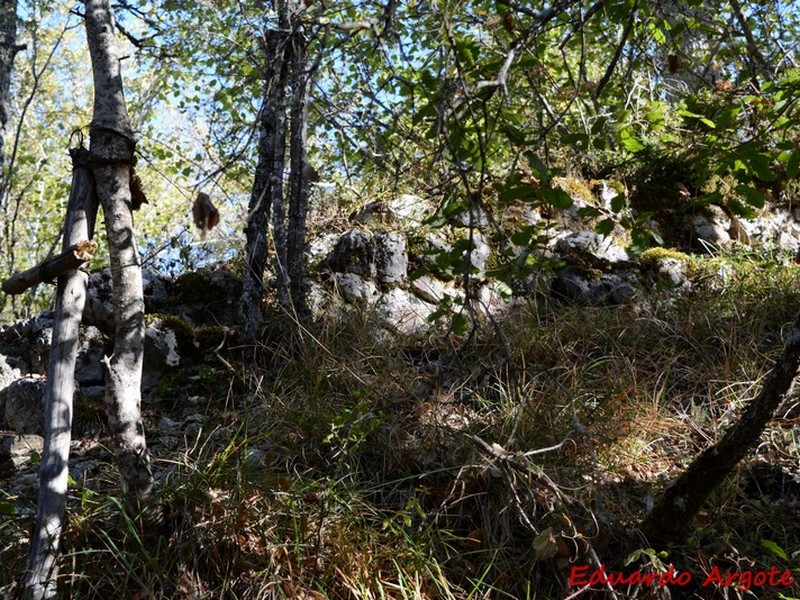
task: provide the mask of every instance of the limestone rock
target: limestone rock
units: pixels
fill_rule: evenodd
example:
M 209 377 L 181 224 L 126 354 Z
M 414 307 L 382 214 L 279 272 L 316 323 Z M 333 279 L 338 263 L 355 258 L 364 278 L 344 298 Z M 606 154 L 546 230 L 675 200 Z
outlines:
M 630 257 L 627 251 L 615 242 L 613 238 L 592 232 L 585 231 L 583 232 L 571 233 L 557 240 L 556 245 L 557 251 L 563 254 L 589 255 L 598 260 L 612 263 L 626 261 L 630 261 Z
M 395 232 L 380 232 L 375 235 L 375 256 L 377 280 L 384 284 L 399 284 L 406 280 L 408 268 L 408 258 L 406 252 L 406 240 L 402 234 Z
M 168 369 L 178 367 L 181 363 L 181 356 L 176 332 L 171 328 L 165 325 L 163 321 L 157 318 L 148 323 L 145 330 L 144 353 L 142 381 L 142 387 L 146 389 L 154 386 Z
M 731 239 L 729 231 L 731 227 L 731 219 L 722 208 L 715 205 L 710 205 L 705 207 L 701 212 L 693 216 L 691 222 L 691 226 L 692 238 L 705 241 L 721 246 L 730 243 Z
M 421 300 L 408 292 L 398 288 L 394 288 L 383 295 L 377 302 L 376 310 L 384 326 L 399 333 L 409 335 L 424 332 L 429 326 L 428 317 L 436 310 L 434 306 Z
M 38 435 L 30 434 L 0 433 L 0 476 L 5 476 L 10 475 L 30 464 L 34 454 L 41 456 L 43 449 L 43 438 Z
M 352 273 L 369 280 L 374 279 L 377 273 L 375 258 L 375 250 L 373 240 L 373 233 L 356 229 L 351 229 L 340 236 L 332 253 L 327 256 L 327 263 L 333 272 L 344 273 Z
M 449 296 L 453 298 L 459 297 L 463 297 L 463 292 L 452 286 L 429 275 L 423 275 L 410 281 L 410 290 L 417 296 L 424 301 L 435 304 L 443 300 L 445 296 Z
M 563 300 L 581 305 L 617 305 L 628 301 L 637 296 L 636 275 L 623 273 L 598 274 L 588 269 L 576 266 L 567 266 L 558 271 L 551 287 L 554 296 Z
M 345 299 L 352 304 L 371 303 L 375 301 L 378 297 L 378 290 L 374 283 L 364 279 L 359 275 L 352 273 L 334 273 L 334 280 L 337 287 L 342 293 Z
M 81 386 L 88 386 L 103 385 L 105 378 L 105 370 L 102 360 L 107 353 L 106 349 L 107 339 L 97 327 L 93 326 L 82 328 L 79 342 L 78 353 L 76 358 L 75 379 Z
M 44 427 L 44 409 L 46 381 L 42 378 L 36 377 L 29 377 L 16 380 L 6 389 L 5 418 L 6 428 L 20 434 L 30 434 L 43 435 Z

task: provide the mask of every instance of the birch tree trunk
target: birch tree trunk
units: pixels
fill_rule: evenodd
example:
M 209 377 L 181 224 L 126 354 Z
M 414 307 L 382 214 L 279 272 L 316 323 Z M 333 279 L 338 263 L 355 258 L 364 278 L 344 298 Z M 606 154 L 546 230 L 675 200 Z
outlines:
M 108 240 L 114 293 L 115 335 L 113 356 L 104 359 L 107 368 L 106 401 L 109 423 L 114 442 L 114 448 L 128 509 L 135 515 L 145 506 L 152 490 L 153 479 L 140 411 L 144 326 L 144 309 L 141 266 L 135 239 L 130 188 L 130 172 L 135 144 L 125 103 L 119 59 L 116 52 L 113 17 L 108 0 L 86 0 L 85 19 L 95 87 L 93 120 L 90 131 L 97 195 L 103 209 Z
M 58 278 L 55 315 L 45 397 L 45 435 L 42 461 L 39 468 L 40 481 L 36 524 L 32 535 L 26 571 L 22 581 L 23 597 L 36 599 L 56 597 L 57 559 L 61 533 L 64 521 L 67 491 L 68 464 L 73 406 L 74 375 L 80 324 L 86 296 L 88 273 L 82 270 L 75 270 Z M 63 246 L 65 250 L 80 241 L 90 239 L 94 231 L 97 203 L 91 174 L 86 166 L 87 150 L 77 149 L 71 152 L 74 166 L 72 188 L 65 219 Z

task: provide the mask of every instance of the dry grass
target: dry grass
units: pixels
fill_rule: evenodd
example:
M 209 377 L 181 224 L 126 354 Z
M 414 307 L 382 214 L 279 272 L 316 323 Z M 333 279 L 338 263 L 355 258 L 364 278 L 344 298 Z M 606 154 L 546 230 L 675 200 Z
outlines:
M 570 565 L 599 561 L 616 568 L 632 550 L 649 547 L 635 531 L 654 495 L 702 449 L 714 441 L 752 396 L 781 343 L 781 328 L 800 306 L 800 270 L 771 257 L 741 255 L 724 259 L 734 265 L 733 275 L 719 276 L 719 262 L 707 261 L 705 282 L 681 297 L 646 299 L 632 307 L 569 308 L 533 294 L 527 306 L 501 324 L 504 344 L 489 323 L 467 348 L 442 337 L 388 344 L 365 333 L 374 326 L 367 315 L 356 314 L 347 322 L 320 323 L 315 333 L 298 339 L 284 332 L 279 318 L 261 347 L 223 380 L 221 367 L 200 383 L 206 424 L 199 434 L 186 436 L 179 451 L 159 451 L 156 464 L 166 519 L 160 530 L 144 530 L 126 517 L 115 497 L 112 479 L 72 487 L 60 586 L 67 598 L 565 598 L 579 591 L 566 585 Z M 697 582 L 716 565 L 724 569 L 797 568 L 800 543 L 800 412 L 795 398 L 771 425 L 758 449 L 713 497 L 698 519 L 691 540 L 662 560 L 692 572 Z M 29 514 L 0 521 L 6 542 L 1 549 L 0 577 L 15 578 L 24 561 L 24 532 L 30 525 Z M 674 589 L 672 593 L 699 598 L 746 597 L 736 589 Z M 774 590 L 758 590 L 757 598 L 779 597 Z M 787 598 L 800 592 L 784 589 Z

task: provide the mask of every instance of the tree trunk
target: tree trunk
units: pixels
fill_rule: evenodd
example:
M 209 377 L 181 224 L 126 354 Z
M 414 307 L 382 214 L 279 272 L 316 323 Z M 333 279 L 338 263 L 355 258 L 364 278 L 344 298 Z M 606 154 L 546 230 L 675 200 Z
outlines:
M 303 320 L 307 317 L 305 259 L 306 222 L 308 211 L 309 183 L 308 174 L 310 170 L 306 155 L 308 102 L 310 84 L 312 73 L 308 69 L 306 49 L 307 41 L 302 24 L 298 19 L 294 25 L 292 37 L 293 60 L 291 81 L 293 88 L 291 115 L 290 164 L 290 199 L 287 253 L 287 266 L 290 282 L 291 301 L 296 315 Z
M 4 142 L 9 113 L 9 95 L 12 69 L 14 57 L 18 49 L 16 42 L 16 20 L 17 0 L 4 0 L 0 5 L 0 205 L 4 201 L 6 192 L 7 178 L 6 171 Z
M 729 429 L 718 442 L 704 451 L 671 486 L 667 488 L 643 523 L 642 531 L 652 544 L 675 543 L 682 541 L 688 532 L 692 520 L 710 494 L 733 470 L 746 454 L 756 446 L 764 429 L 773 416 L 776 409 L 790 393 L 800 365 L 800 312 L 785 332 L 786 342 L 783 352 L 767 376 L 759 393 L 751 402 L 738 422 Z
M 282 0 L 279 4 L 279 18 L 278 29 L 268 33 L 276 38 L 276 48 L 275 59 L 277 63 L 276 76 L 272 86 L 272 101 L 275 149 L 273 154 L 274 160 L 270 175 L 271 179 L 273 238 L 275 253 L 275 264 L 277 297 L 281 307 L 287 310 L 290 306 L 289 277 L 287 266 L 288 257 L 286 225 L 286 212 L 284 206 L 284 187 L 283 182 L 285 166 L 287 106 L 286 99 L 286 89 L 290 65 L 293 59 L 292 52 L 288 0 Z
M 135 515 L 145 507 L 152 491 L 153 479 L 140 411 L 142 362 L 144 335 L 144 307 L 140 259 L 135 240 L 130 188 L 130 171 L 135 143 L 125 104 L 119 58 L 116 53 L 113 18 L 108 0 L 86 0 L 85 20 L 95 86 L 94 115 L 91 127 L 91 147 L 98 198 L 103 207 L 110 257 L 114 293 L 115 337 L 113 355 L 104 360 L 107 369 L 106 400 L 109 423 L 113 438 L 116 458 L 123 484 L 128 509 Z
M 264 59 L 265 63 L 264 96 L 259 121 L 259 135 L 258 160 L 248 212 L 246 230 L 246 271 L 244 276 L 241 308 L 244 339 L 251 341 L 257 339 L 263 317 L 262 303 L 265 289 L 263 276 L 267 263 L 268 247 L 267 240 L 268 228 L 273 208 L 277 214 L 272 217 L 275 229 L 276 265 L 279 281 L 279 287 L 288 285 L 285 271 L 286 253 L 282 182 L 285 141 L 285 118 L 284 107 L 286 72 L 285 58 L 287 37 L 285 32 L 272 30 L 265 33 Z M 277 197 L 278 206 L 273 207 Z
M 308 70 L 306 54 L 307 43 L 298 7 L 290 0 L 283 0 L 278 3 L 279 27 L 265 33 L 265 67 L 264 98 L 259 123 L 259 151 L 255 179 L 248 212 L 246 259 L 247 270 L 245 274 L 241 306 L 244 338 L 252 341 L 256 339 L 262 321 L 263 275 L 266 264 L 268 223 L 272 221 L 275 270 L 278 302 L 283 309 L 302 318 L 307 312 L 305 301 L 305 266 L 304 257 L 309 187 L 306 151 L 307 107 L 312 69 Z M 290 168 L 288 230 L 286 217 L 284 180 L 287 127 L 287 88 L 292 90 L 290 117 L 291 130 L 289 164 Z
M 74 387 L 74 374 L 80 326 L 85 300 L 89 274 L 83 270 L 75 270 L 58 278 L 55 314 L 45 399 L 45 435 L 42 461 L 39 468 L 40 481 L 36 523 L 32 536 L 26 571 L 22 583 L 23 596 L 27 598 L 54 598 L 56 594 L 57 556 L 65 512 Z M 85 159 L 86 149 L 71 150 L 74 165 L 72 188 L 65 219 L 63 246 L 65 250 L 78 242 L 91 238 L 94 231 L 97 203 L 91 174 L 85 166 L 79 166 L 79 156 Z

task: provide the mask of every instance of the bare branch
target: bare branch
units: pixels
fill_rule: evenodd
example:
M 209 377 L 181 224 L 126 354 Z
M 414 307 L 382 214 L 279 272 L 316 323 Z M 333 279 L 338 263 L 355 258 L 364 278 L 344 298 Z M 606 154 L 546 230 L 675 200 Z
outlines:
M 85 240 L 73 245 L 62 253 L 39 264 L 25 271 L 16 273 L 2 283 L 2 291 L 8 294 L 20 294 L 29 288 L 42 282 L 51 282 L 59 276 L 82 267 L 91 259 L 94 252 L 97 248 L 97 242 Z

